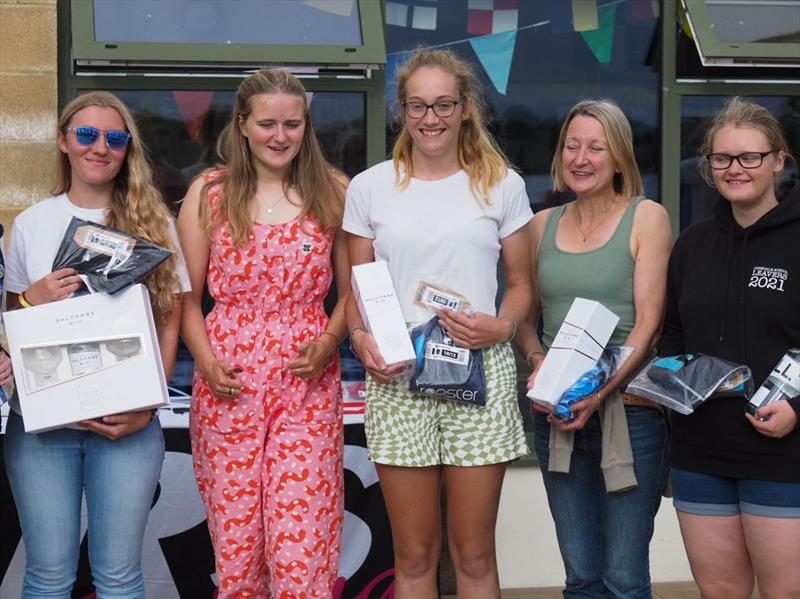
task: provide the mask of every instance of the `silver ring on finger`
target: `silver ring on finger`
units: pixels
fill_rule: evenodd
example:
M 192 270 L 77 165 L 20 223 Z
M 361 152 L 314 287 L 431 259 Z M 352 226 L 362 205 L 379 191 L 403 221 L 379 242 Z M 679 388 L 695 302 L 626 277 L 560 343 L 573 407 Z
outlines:
M 229 386 L 229 390 L 228 392 L 229 396 L 233 396 L 234 394 L 234 390 L 233 388 Z

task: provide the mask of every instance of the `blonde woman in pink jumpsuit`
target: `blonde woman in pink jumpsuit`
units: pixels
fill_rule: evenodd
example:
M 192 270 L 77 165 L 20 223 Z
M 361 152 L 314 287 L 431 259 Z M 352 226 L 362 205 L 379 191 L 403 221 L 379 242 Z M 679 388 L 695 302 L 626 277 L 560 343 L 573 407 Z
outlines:
M 262 70 L 244 80 L 238 89 L 231 119 L 220 139 L 218 150 L 224 164 L 206 172 L 190 186 L 179 217 L 179 232 L 194 290 L 185 300 L 182 332 L 196 362 L 191 415 L 191 433 L 195 472 L 214 547 L 220 599 L 252 597 L 298 598 L 330 597 L 336 580 L 343 513 L 342 420 L 338 343 L 344 334 L 343 293 L 329 320 L 322 303 L 334 278 L 340 291 L 349 290 L 348 266 L 339 227 L 346 181 L 325 162 L 309 120 L 305 90 L 295 77 L 282 71 Z M 205 320 L 200 309 L 204 282 L 216 304 Z

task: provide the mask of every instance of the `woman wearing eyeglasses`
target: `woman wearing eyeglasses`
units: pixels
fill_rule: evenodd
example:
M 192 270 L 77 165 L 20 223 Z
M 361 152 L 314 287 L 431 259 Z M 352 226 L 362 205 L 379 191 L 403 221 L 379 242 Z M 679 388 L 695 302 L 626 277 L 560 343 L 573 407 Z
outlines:
M 516 370 L 510 342 L 530 303 L 528 223 L 532 216 L 523 181 L 512 169 L 485 129 L 482 101 L 472 67 L 448 50 L 418 50 L 398 72 L 398 102 L 401 108 L 402 127 L 391 159 L 356 176 L 348 190 L 343 228 L 349 233 L 349 256 L 352 264 L 386 260 L 406 322 L 416 324 L 429 320 L 433 313 L 414 304 L 414 295 L 421 280 L 439 284 L 467 297 L 475 310 L 470 316 L 442 309 L 439 320 L 457 346 L 484 350 L 487 402 L 482 408 L 408 392 L 408 382 L 392 379 L 399 367 L 387 366 L 351 300 L 348 315 L 352 345 L 367 370 L 366 427 L 369 455 L 376 465 L 392 528 L 395 562 L 395 598 L 427 599 L 437 597 L 436 571 L 441 549 L 440 491 L 443 484 L 447 497 L 448 537 L 459 597 L 499 598 L 494 538 L 500 491 L 507 463 L 528 453 L 516 397 Z M 499 308 L 495 308 L 498 261 L 502 266 L 506 287 Z
M 800 187 L 796 187 L 780 202 L 776 196 L 776 183 L 790 156 L 786 139 L 777 120 L 762 106 L 734 97 L 712 120 L 700 150 L 702 175 L 721 194 L 712 216 L 686 229 L 676 243 L 669 264 L 667 315 L 658 354 L 667 356 L 698 351 L 750 366 L 756 387 L 760 386 L 788 349 L 800 346 Z M 760 408 L 754 417 L 745 412 L 746 397 L 710 399 L 688 416 L 673 414 L 671 463 L 674 500 L 692 572 L 704 598 L 749 599 L 756 579 L 762 598 L 800 598 L 800 432 L 797 427 L 800 398 L 782 400 Z
M 141 558 L 144 530 L 161 469 L 165 446 L 159 423 L 151 410 L 114 415 L 39 434 L 25 433 L 14 398 L 5 436 L 5 463 L 20 520 L 27 559 L 22 595 L 26 598 L 56 597 L 69 598 L 75 581 L 81 541 L 81 501 L 86 496 L 90 565 L 98 599 L 113 597 L 140 598 L 145 597 Z M 119 99 L 105 91 L 82 94 L 66 106 L 58 122 L 57 144 L 60 151 L 54 195 L 41 201 L 21 213 L 14 222 L 6 265 L 6 282 L 9 309 L 20 309 L 66 299 L 83 284 L 73 269 L 50 270 L 71 217 L 113 226 L 176 252 L 144 281 L 150 294 L 165 371 L 168 378 L 175 359 L 180 318 L 180 295 L 191 287 L 181 258 L 174 222 L 154 184 L 146 153 L 131 113 Z

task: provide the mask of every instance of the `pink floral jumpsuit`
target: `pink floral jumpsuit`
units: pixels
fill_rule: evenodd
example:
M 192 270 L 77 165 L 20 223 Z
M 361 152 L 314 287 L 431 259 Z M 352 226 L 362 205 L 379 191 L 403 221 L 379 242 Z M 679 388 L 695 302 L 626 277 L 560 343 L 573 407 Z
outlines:
M 254 223 L 247 241 L 235 248 L 226 222 L 211 235 L 208 287 L 216 305 L 205 321 L 213 355 L 242 369 L 243 391 L 234 398 L 216 399 L 199 369 L 194 375 L 191 432 L 195 475 L 204 504 L 215 552 L 219 598 L 272 597 L 280 599 L 330 597 L 336 580 L 343 514 L 342 433 L 342 408 L 338 354 L 333 358 L 317 380 L 306 381 L 292 375 L 286 363 L 297 356 L 299 347 L 319 337 L 328 323 L 322 305 L 332 280 L 331 254 L 334 232 L 322 230 L 314 218 L 306 217 L 303 231 L 297 219 L 277 226 Z M 221 190 L 221 184 L 208 189 L 212 211 Z

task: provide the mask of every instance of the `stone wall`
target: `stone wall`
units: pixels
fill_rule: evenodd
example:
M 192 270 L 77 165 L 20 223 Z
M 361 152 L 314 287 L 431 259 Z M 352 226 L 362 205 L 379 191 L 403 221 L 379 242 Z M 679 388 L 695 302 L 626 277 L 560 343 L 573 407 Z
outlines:
M 54 141 L 57 116 L 57 37 L 56 0 L 0 0 L 0 219 L 6 230 L 4 241 L 7 248 L 11 222 L 17 214 L 37 200 L 47 196 L 53 182 L 56 149 Z

